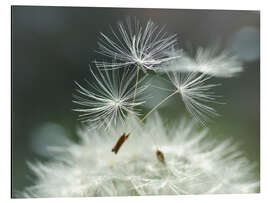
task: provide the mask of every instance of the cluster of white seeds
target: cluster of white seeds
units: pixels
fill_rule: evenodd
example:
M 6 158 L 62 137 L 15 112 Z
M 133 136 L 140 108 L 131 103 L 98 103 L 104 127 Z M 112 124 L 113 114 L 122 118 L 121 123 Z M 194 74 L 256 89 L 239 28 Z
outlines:
M 109 134 L 88 129 L 82 129 L 79 134 L 81 139 L 79 144 L 72 143 L 67 147 L 49 149 L 55 153 L 52 162 L 29 164 L 38 178 L 35 185 L 26 189 L 23 194 L 24 197 L 73 197 L 139 195 L 169 195 L 192 194 L 235 193 L 250 193 L 259 191 L 259 183 L 256 177 L 257 166 L 250 163 L 238 149 L 232 140 L 214 141 L 207 130 L 196 130 L 195 123 L 182 119 L 180 123 L 169 127 L 164 125 L 158 114 L 153 114 L 143 127 L 135 118 L 130 118 L 127 125 L 114 130 Z M 116 155 L 111 152 L 112 147 L 121 133 L 136 128 Z M 160 161 L 156 153 L 160 150 L 164 155 L 164 162 Z

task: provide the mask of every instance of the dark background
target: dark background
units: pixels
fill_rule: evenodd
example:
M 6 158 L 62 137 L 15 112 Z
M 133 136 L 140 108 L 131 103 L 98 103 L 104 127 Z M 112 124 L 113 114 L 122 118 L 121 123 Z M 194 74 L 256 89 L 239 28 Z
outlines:
M 211 132 L 218 138 L 233 137 L 237 143 L 241 143 L 241 148 L 250 160 L 259 163 L 260 159 L 260 63 L 259 58 L 260 34 L 260 11 L 233 11 L 199 10 L 161 9 L 99 8 L 51 7 L 13 6 L 12 11 L 12 191 L 21 191 L 25 187 L 31 184 L 31 175 L 25 161 L 48 160 L 48 155 L 45 149 L 46 145 L 61 145 L 65 135 L 76 140 L 76 128 L 79 124 L 76 113 L 72 112 L 72 96 L 75 86 L 74 81 L 81 81 L 88 76 L 88 64 L 96 58 L 101 59 L 103 58 L 94 52 L 97 48 L 97 42 L 100 32 L 110 33 L 109 25 L 114 27 L 119 20 L 124 20 L 127 16 L 135 17 L 144 22 L 150 18 L 157 24 L 161 26 L 166 25 L 166 31 L 172 34 L 177 33 L 180 47 L 190 41 L 194 47 L 201 46 L 206 46 L 220 39 L 223 48 L 227 47 L 236 53 L 244 62 L 245 71 L 237 77 L 226 79 L 214 79 L 223 85 L 217 89 L 218 94 L 222 96 L 227 105 L 219 105 L 215 108 L 221 115 L 214 123 L 210 124 Z M 168 117 L 174 118 L 178 114 L 182 113 L 183 106 L 177 106 L 177 98 L 172 98 L 172 104 L 163 113 Z

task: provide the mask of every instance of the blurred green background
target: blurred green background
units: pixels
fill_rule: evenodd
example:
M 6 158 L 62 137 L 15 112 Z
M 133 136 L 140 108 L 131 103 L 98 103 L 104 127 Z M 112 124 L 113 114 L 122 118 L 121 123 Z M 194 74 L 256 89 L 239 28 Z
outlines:
M 234 138 L 236 142 L 241 144 L 241 148 L 250 160 L 259 163 L 260 159 L 260 15 L 259 11 L 184 10 L 176 9 L 95 8 L 57 7 L 12 6 L 12 13 L 12 192 L 21 190 L 32 183 L 31 173 L 27 167 L 26 161 L 48 160 L 49 155 L 46 149 L 46 145 L 64 145 L 65 136 L 76 139 L 76 128 L 79 124 L 76 113 L 72 112 L 72 96 L 75 86 L 74 81 L 81 81 L 89 76 L 89 63 L 95 59 L 102 59 L 102 57 L 93 51 L 97 49 L 97 42 L 100 32 L 110 33 L 110 25 L 114 27 L 119 20 L 123 20 L 128 16 L 132 17 L 136 16 L 140 21 L 145 22 L 150 18 L 157 24 L 161 26 L 166 25 L 166 32 L 178 35 L 179 46 L 183 46 L 187 43 L 191 43 L 194 48 L 201 46 L 205 47 L 219 40 L 223 48 L 230 49 L 243 60 L 245 71 L 237 77 L 226 79 L 215 78 L 214 81 L 223 85 L 215 89 L 218 95 L 222 95 L 222 101 L 226 102 L 226 105 L 217 105 L 216 110 L 222 115 L 208 125 L 216 139 L 230 137 Z M 167 102 L 171 105 L 165 105 L 160 110 L 163 115 L 172 119 L 186 113 L 183 105 L 179 105 L 179 98 L 176 97 Z M 160 95 L 153 90 L 154 95 L 150 104 L 160 102 Z

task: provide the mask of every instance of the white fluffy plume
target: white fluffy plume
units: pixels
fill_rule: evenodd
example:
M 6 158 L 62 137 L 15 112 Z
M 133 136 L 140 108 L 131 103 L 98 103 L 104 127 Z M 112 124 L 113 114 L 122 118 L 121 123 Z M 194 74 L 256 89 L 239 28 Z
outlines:
M 251 193 L 259 191 L 259 182 L 256 174 L 258 171 L 256 165 L 251 164 L 241 151 L 238 148 L 232 140 L 219 141 L 211 139 L 207 130 L 196 130 L 194 124 L 183 119 L 179 125 L 168 128 L 164 126 L 158 114 L 155 114 L 147 120 L 147 127 L 142 126 L 134 119 L 130 119 L 126 126 L 123 128 L 114 129 L 110 134 L 106 134 L 88 129 L 84 129 L 79 133 L 81 140 L 77 145 L 71 141 L 69 147 L 59 148 L 50 148 L 54 152 L 53 161 L 41 163 L 33 163 L 29 165 L 37 177 L 35 185 L 28 187 L 23 193 L 17 194 L 21 197 L 77 197 L 100 196 L 141 195 L 168 195 L 191 194 L 238 193 Z M 120 152 L 116 155 L 110 151 L 115 142 L 121 134 L 129 129 L 135 128 L 130 137 L 122 147 Z M 165 158 L 163 163 L 157 158 L 156 153 L 157 149 L 161 151 Z
M 179 93 L 183 102 L 184 102 L 186 108 L 193 118 L 200 122 L 201 124 L 206 125 L 206 121 L 210 121 L 211 118 L 219 115 L 213 107 L 209 106 L 209 103 L 219 103 L 215 100 L 218 96 L 213 93 L 215 92 L 209 91 L 218 84 L 206 84 L 211 77 L 204 74 L 201 74 L 197 72 L 184 73 L 178 72 L 170 72 L 168 74 L 169 78 L 176 89 L 175 92 Z
M 128 113 L 133 114 L 137 114 L 134 107 L 141 105 L 144 101 L 140 96 L 144 91 L 147 87 L 147 84 L 141 85 L 141 83 L 144 79 L 144 77 L 139 80 L 137 85 L 135 85 L 134 80 L 136 76 L 135 71 L 128 68 L 122 71 L 117 70 L 113 70 L 109 71 L 105 70 L 101 71 L 97 68 L 95 73 L 90 67 L 91 76 L 93 77 L 93 80 L 86 80 L 87 84 L 87 87 L 83 87 L 81 84 L 76 83 L 78 87 L 77 91 L 79 94 L 74 95 L 74 100 L 72 101 L 80 106 L 73 110 L 80 113 L 79 119 L 93 127 L 98 128 L 103 127 L 106 129 L 108 129 L 119 122 L 125 122 L 125 119 Z M 136 103 L 134 100 L 134 91 L 136 87 Z
M 101 34 L 102 38 L 98 41 L 99 48 L 98 53 L 117 61 L 103 63 L 97 62 L 96 61 L 97 67 L 107 68 L 111 69 L 124 67 L 134 65 L 145 70 L 147 69 L 156 70 L 159 65 L 163 63 L 179 57 L 177 55 L 171 57 L 167 55 L 168 50 L 170 50 L 176 43 L 176 35 L 172 35 L 170 36 L 164 31 L 164 27 L 160 28 L 156 25 L 150 20 L 144 26 L 137 20 L 135 18 L 133 22 L 129 17 L 125 23 L 119 22 L 118 24 L 118 28 L 115 32 L 112 28 L 111 30 L 112 32 L 110 37 L 102 33 Z
M 172 49 L 168 55 L 172 56 L 181 56 L 181 57 L 167 63 L 159 70 L 163 71 L 189 72 L 199 72 L 216 77 L 222 77 L 226 78 L 235 76 L 239 73 L 243 71 L 242 63 L 236 56 L 232 55 L 226 50 L 222 51 L 218 50 L 218 46 L 205 48 L 199 47 L 194 56 L 192 56 L 186 52 L 182 50 L 176 50 Z

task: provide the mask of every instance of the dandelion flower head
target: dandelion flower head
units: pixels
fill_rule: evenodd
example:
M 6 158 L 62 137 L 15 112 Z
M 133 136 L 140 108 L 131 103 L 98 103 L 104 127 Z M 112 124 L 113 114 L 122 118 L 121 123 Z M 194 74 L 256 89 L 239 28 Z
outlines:
M 258 192 L 259 188 L 259 182 L 256 176 L 257 166 L 251 163 L 238 148 L 238 146 L 231 140 L 218 141 L 211 138 L 207 129 L 201 130 L 196 129 L 193 122 L 188 122 L 183 118 L 180 124 L 170 128 L 166 128 L 158 114 L 153 114 L 147 121 L 147 127 L 140 125 L 135 118 L 131 119 L 125 127 L 114 129 L 110 135 L 87 128 L 82 130 L 79 134 L 81 139 L 80 143 L 73 143 L 72 141 L 68 147 L 55 147 L 50 149 L 54 154 L 54 158 L 51 162 L 28 164 L 37 177 L 35 185 L 27 188 L 21 195 L 25 197 L 78 197 L 101 196 L 162 195 L 199 194 L 234 193 L 247 193 Z M 110 150 L 117 136 L 128 128 L 133 128 L 136 127 L 131 138 L 127 141 L 116 157 Z M 162 151 L 165 157 L 165 164 L 158 160 L 156 154 L 157 150 Z

